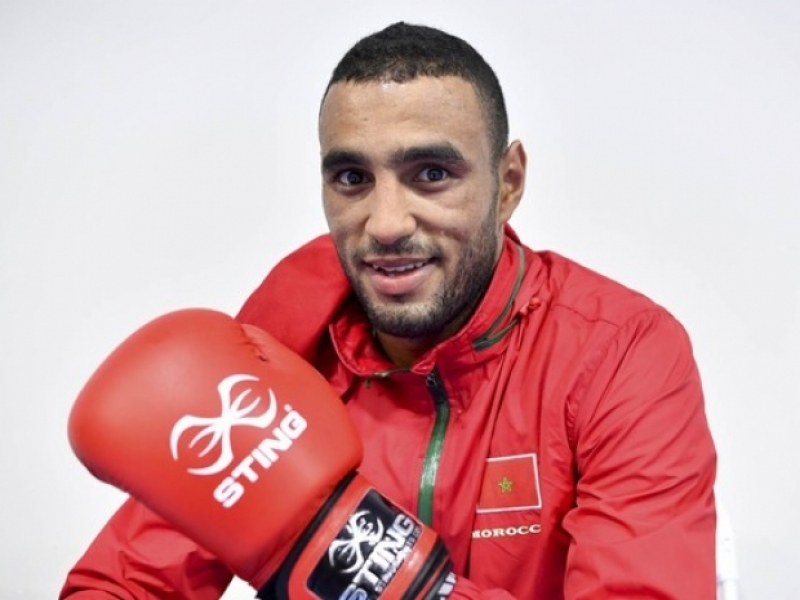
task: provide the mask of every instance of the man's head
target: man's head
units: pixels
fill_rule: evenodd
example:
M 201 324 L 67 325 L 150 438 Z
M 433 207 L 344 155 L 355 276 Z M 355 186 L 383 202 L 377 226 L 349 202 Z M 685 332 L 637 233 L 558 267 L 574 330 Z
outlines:
M 399 24 L 360 41 L 341 61 L 325 94 L 320 113 L 319 133 L 322 159 L 323 201 L 327 220 L 344 269 L 387 354 L 396 362 L 406 365 L 433 344 L 456 332 L 475 310 L 489 284 L 502 247 L 502 227 L 516 208 L 524 188 L 525 154 L 519 141 L 506 147 L 507 128 L 501 92 L 494 75 L 478 53 L 461 40 L 432 29 Z M 491 81 L 485 92 L 482 84 Z
M 507 112 L 501 87 L 495 72 L 475 49 L 463 40 L 437 29 L 399 22 L 360 40 L 343 57 L 334 70 L 327 89 L 338 82 L 387 82 L 404 83 L 420 77 L 435 77 L 454 76 L 469 81 L 478 95 L 491 138 L 493 160 L 497 163 L 507 147 L 509 131 Z

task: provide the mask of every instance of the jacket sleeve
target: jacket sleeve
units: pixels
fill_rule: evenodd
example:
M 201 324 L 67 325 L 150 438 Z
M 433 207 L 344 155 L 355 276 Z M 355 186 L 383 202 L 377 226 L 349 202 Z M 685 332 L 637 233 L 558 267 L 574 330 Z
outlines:
M 187 538 L 135 500 L 129 498 L 112 517 L 69 573 L 59 596 L 60 600 L 216 600 L 222 595 L 232 579 L 232 575 L 216 558 Z
M 701 384 L 688 337 L 678 322 L 664 310 L 643 311 L 619 329 L 609 343 L 598 352 L 568 406 L 577 471 L 576 507 L 567 514 L 562 525 L 571 537 L 565 580 L 566 600 L 588 600 L 656 598 L 664 600 L 715 600 L 715 508 L 713 490 L 716 467 L 716 454 L 705 415 Z

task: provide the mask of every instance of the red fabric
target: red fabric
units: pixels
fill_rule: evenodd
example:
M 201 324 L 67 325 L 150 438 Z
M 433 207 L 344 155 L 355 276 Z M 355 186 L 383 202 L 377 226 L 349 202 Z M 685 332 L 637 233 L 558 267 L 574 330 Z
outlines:
M 171 527 L 136 501 L 129 499 L 117 511 L 70 573 L 59 597 L 74 600 L 217 600 L 227 587 L 232 577 L 228 570 L 211 555 Z
M 522 249 L 509 229 L 500 263 L 488 292 L 472 319 L 457 335 L 429 351 L 407 372 L 396 372 L 373 344 L 368 324 L 352 299 L 328 236 L 317 239 L 280 263 L 241 309 L 240 320 L 262 327 L 313 362 L 342 396 L 364 442 L 366 457 L 361 470 L 383 493 L 416 512 L 423 460 L 436 415 L 424 377 L 435 367 L 442 378 L 451 408 L 436 478 L 432 523 L 450 550 L 459 579 L 452 599 L 528 598 L 542 600 L 666 599 L 711 600 L 715 598 L 714 547 L 715 517 L 713 491 L 716 457 L 704 413 L 701 385 L 688 338 L 677 320 L 650 300 L 560 256 Z M 230 577 L 214 560 L 131 501 L 111 520 L 70 574 L 61 597 L 81 589 L 105 589 L 121 598 L 217 598 Z M 534 475 L 506 472 L 539 494 L 539 504 L 479 506 L 482 492 L 495 483 L 498 459 L 535 455 Z

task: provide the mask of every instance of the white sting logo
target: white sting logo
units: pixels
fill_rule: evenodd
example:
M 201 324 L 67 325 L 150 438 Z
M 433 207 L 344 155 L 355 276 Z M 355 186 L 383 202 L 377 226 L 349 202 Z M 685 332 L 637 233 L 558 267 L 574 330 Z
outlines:
M 207 466 L 187 469 L 190 473 L 198 475 L 211 475 L 221 472 L 231 464 L 234 458 L 231 443 L 231 432 L 235 426 L 249 426 L 265 429 L 274 421 L 277 411 L 277 404 L 273 392 L 269 389 L 270 399 L 269 405 L 263 414 L 252 416 L 261 400 L 260 395 L 247 404 L 243 405 L 252 390 L 248 385 L 232 400 L 233 388 L 239 383 L 259 380 L 256 376 L 241 374 L 234 374 L 221 381 L 217 387 L 221 403 L 221 414 L 217 417 L 203 417 L 187 415 L 179 419 L 172 429 L 170 443 L 173 459 L 178 460 L 178 444 L 182 435 L 188 430 L 195 427 L 203 428 L 191 439 L 188 447 L 193 448 L 202 440 L 209 438 L 207 445 L 197 454 L 198 458 L 206 457 L 214 448 L 219 448 L 217 459 Z
M 384 525 L 367 510 L 358 512 L 350 517 L 346 525 L 344 534 L 345 538 L 340 537 L 333 541 L 329 547 L 328 554 L 330 564 L 342 573 L 353 573 L 363 566 L 365 559 L 362 546 L 366 547 L 369 552 L 380 542 L 384 534 Z
M 255 382 L 259 379 L 251 375 L 237 374 L 226 377 L 217 387 L 221 403 L 221 414 L 217 417 L 203 417 L 188 415 L 181 417 L 173 427 L 170 438 L 170 445 L 173 459 L 178 460 L 180 439 L 187 430 L 196 427 L 202 428 L 187 445 L 192 450 L 198 443 L 207 438 L 208 442 L 195 458 L 202 459 L 219 447 L 217 458 L 208 466 L 188 468 L 188 472 L 195 475 L 214 475 L 230 469 L 213 490 L 213 498 L 226 509 L 234 506 L 244 495 L 247 489 L 258 482 L 261 474 L 278 461 L 282 455 L 289 451 L 308 426 L 306 419 L 288 404 L 283 406 L 279 417 L 276 397 L 270 388 L 269 393 L 269 404 L 262 414 L 253 415 L 261 401 L 261 397 L 257 396 L 246 404 L 246 399 L 254 392 L 248 385 L 233 398 L 234 387 L 245 382 Z M 262 429 L 272 428 L 255 440 L 244 456 L 234 457 L 231 441 L 232 429 L 237 426 L 246 426 Z M 278 425 L 272 426 L 276 420 Z

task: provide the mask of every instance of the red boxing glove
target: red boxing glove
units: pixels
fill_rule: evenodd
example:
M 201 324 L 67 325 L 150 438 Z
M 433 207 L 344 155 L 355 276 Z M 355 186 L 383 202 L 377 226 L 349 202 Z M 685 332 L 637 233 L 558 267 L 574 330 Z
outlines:
M 70 414 L 69 437 L 75 454 L 96 477 L 125 490 L 218 557 L 231 571 L 258 589 L 260 597 L 274 596 L 296 600 L 311 598 L 351 600 L 411 600 L 448 595 L 454 582 L 448 555 L 438 535 L 376 492 L 355 470 L 363 457 L 361 443 L 339 397 L 317 371 L 266 333 L 215 311 L 195 309 L 170 313 L 147 324 L 127 339 L 104 361 L 82 390 Z

